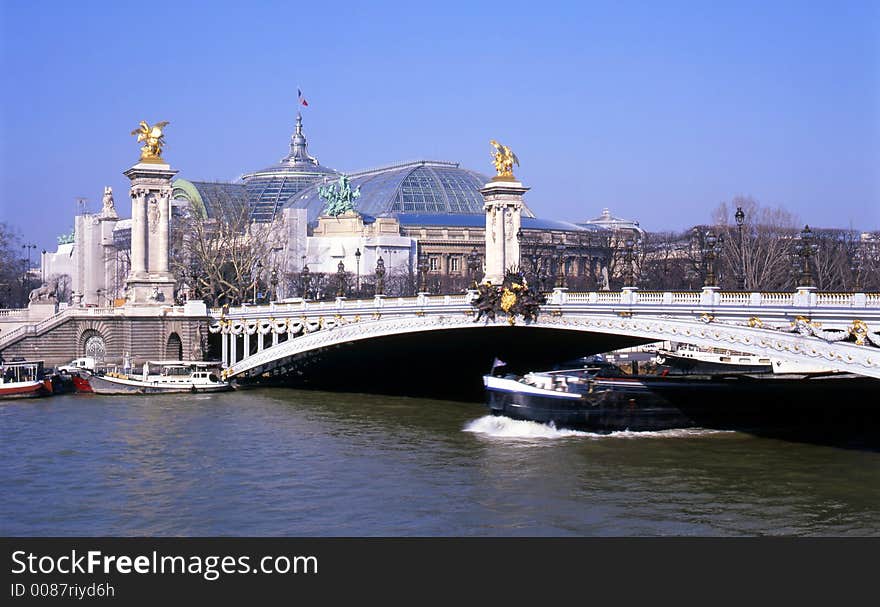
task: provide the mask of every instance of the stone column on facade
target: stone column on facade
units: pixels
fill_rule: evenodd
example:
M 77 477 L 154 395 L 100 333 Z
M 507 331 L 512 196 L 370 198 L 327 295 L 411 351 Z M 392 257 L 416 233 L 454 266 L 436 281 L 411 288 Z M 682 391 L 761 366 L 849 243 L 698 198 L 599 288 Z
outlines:
M 131 187 L 132 213 L 131 242 L 130 277 L 143 277 L 146 271 L 145 246 L 144 234 L 141 227 L 145 219 L 145 201 L 146 189 Z M 138 229 L 134 228 L 138 225 Z
M 173 302 L 175 281 L 168 269 L 171 180 L 177 172 L 166 163 L 150 163 L 140 162 L 123 173 L 131 180 L 132 217 L 131 234 L 131 270 L 126 281 L 128 305 L 167 305 Z
M 529 188 L 523 186 L 521 182 L 512 180 L 494 179 L 480 191 L 484 198 L 484 208 L 486 212 L 485 253 L 485 274 L 482 282 L 502 283 L 507 270 L 513 267 L 520 267 L 520 247 L 517 235 L 521 226 L 521 214 L 523 206 L 523 195 Z

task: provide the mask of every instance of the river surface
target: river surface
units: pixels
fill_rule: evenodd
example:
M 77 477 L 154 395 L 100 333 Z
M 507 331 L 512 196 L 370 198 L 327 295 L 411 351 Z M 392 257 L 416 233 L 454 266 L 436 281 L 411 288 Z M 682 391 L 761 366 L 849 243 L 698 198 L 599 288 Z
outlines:
M 267 388 L 212 395 L 126 397 L 71 395 L 0 403 L 0 536 L 441 536 L 587 535 L 592 536 L 880 535 L 880 454 L 875 450 L 833 447 L 726 432 L 696 430 L 602 436 L 557 430 L 538 424 L 488 417 L 480 404 L 384 396 L 341 394 Z

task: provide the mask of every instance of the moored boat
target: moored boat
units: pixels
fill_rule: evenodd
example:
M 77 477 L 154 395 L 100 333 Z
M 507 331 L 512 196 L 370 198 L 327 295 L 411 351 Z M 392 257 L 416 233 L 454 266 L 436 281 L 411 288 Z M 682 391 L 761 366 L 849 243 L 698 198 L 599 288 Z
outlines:
M 43 361 L 14 361 L 0 365 L 0 399 L 27 398 L 45 396 L 53 394 L 51 378 L 45 377 L 43 365 Z
M 95 373 L 82 372 L 87 380 L 92 391 L 100 395 L 216 392 L 232 390 L 234 386 L 219 377 L 218 363 L 198 361 L 151 361 L 144 364 L 143 372 L 139 375 L 112 370 Z M 159 368 L 159 373 L 151 373 L 151 368 Z

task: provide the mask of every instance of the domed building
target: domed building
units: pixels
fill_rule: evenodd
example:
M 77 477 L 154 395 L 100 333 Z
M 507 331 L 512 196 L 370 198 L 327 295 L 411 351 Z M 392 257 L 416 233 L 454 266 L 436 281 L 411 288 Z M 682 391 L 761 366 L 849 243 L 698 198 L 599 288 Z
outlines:
M 484 201 L 481 191 L 492 178 L 452 162 L 425 160 L 402 163 L 346 174 L 351 188 L 359 194 L 353 201 L 354 213 L 341 217 L 324 216 L 326 204 L 319 188 L 340 180 L 342 173 L 321 165 L 309 152 L 301 117 L 298 113 L 288 155 L 267 168 L 243 174 L 239 182 L 229 183 L 175 179 L 173 195 L 179 205 L 188 205 L 203 217 L 212 218 L 247 212 L 252 221 L 283 226 L 280 240 L 267 264 L 285 276 L 299 275 L 307 266 L 311 274 L 331 275 L 343 270 L 354 275 L 353 286 L 371 285 L 380 257 L 389 275 L 406 276 L 410 285 L 421 270 L 428 274 L 428 288 L 434 291 L 456 289 L 471 282 L 482 266 L 485 225 Z M 589 279 L 595 286 L 607 256 L 607 230 L 600 226 L 539 219 L 527 206 L 523 208 L 521 238 L 524 270 L 549 283 L 559 282 L 557 269 L 561 267 L 569 277 Z M 295 287 L 278 289 L 281 296 L 298 295 Z

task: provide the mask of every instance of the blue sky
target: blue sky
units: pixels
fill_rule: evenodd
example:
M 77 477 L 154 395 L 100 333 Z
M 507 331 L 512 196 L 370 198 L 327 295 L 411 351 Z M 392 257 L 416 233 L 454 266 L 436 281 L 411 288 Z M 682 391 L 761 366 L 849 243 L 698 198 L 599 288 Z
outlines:
M 419 158 L 449 160 L 491 174 L 488 139 L 496 138 L 514 149 L 523 165 L 515 174 L 531 188 L 526 201 L 539 216 L 571 220 L 595 217 L 606 206 L 615 214 L 639 220 L 647 230 L 676 229 L 707 221 L 718 203 L 740 194 L 789 209 L 810 225 L 880 229 L 880 2 L 580 2 L 576 3 L 378 2 L 348 3 L 262 2 L 32 2 L 0 0 L 3 89 L 0 118 L 0 220 L 12 223 L 41 248 L 54 248 L 55 236 L 71 229 L 76 197 L 88 197 L 93 210 L 99 208 L 103 186 L 112 185 L 122 214 L 130 214 L 124 170 L 138 159 L 138 147 L 130 132 L 140 120 L 168 120 L 166 158 L 185 178 L 229 180 L 275 162 L 285 154 L 294 123 L 297 86 L 310 102 L 303 115 L 311 153 L 326 165 L 346 172 Z

